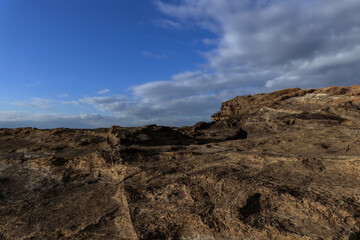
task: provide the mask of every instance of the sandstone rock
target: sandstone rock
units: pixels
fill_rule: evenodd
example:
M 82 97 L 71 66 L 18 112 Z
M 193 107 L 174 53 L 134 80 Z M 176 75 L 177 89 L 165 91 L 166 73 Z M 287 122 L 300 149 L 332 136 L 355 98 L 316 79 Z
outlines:
M 176 128 L 152 125 L 130 128 L 115 126 L 108 129 L 63 129 L 42 130 L 32 128 L 10 129 L 0 129 L 0 239 L 225 239 L 358 239 L 360 232 L 360 86 L 346 87 L 332 87 L 321 89 L 288 89 L 266 94 L 236 97 L 224 103 L 220 112 L 213 115 L 213 122 L 200 122 L 191 127 Z

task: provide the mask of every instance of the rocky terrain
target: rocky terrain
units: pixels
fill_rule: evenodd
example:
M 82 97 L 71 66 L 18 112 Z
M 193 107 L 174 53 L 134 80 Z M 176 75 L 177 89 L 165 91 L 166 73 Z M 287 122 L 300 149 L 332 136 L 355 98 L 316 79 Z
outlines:
M 288 89 L 266 94 L 236 97 L 222 104 L 221 111 L 212 116 L 212 123 L 200 122 L 191 127 L 165 127 L 153 125 L 133 128 L 115 127 L 89 130 L 63 129 L 41 130 L 32 128 L 10 129 L 0 129 L 0 240 L 25 239 L 223 239 L 338 239 L 355 240 L 360 239 L 360 85 L 349 87 L 332 87 L 321 89 Z

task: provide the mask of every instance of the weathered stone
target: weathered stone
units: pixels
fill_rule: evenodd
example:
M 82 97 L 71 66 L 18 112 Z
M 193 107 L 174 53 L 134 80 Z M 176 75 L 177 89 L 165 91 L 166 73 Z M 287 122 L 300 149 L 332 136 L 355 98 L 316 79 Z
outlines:
M 108 129 L 63 129 L 42 130 L 32 128 L 10 129 L 0 129 L 0 239 L 236 239 L 358 239 L 360 231 L 360 86 L 347 87 L 332 87 L 315 90 L 287 89 L 272 93 L 237 97 L 222 104 L 221 111 L 212 116 L 214 121 L 209 123 L 201 122 L 192 127 L 175 128 L 152 125 L 130 128 L 115 126 Z

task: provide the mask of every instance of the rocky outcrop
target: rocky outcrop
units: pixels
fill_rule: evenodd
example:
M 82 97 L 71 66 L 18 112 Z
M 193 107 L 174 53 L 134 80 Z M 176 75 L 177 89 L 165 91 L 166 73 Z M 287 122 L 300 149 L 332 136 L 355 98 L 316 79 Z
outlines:
M 251 96 L 239 96 L 223 103 L 220 111 L 211 116 L 211 120 L 218 122 L 234 122 L 244 128 L 261 134 L 265 131 L 282 131 L 292 129 L 289 125 L 295 125 L 298 127 L 302 125 L 307 128 L 321 126 L 328 124 L 349 124 L 353 121 L 357 121 L 360 116 L 359 110 L 360 108 L 360 85 L 349 87 L 330 87 L 322 89 L 310 89 L 302 90 L 298 88 L 281 90 L 267 94 L 258 94 Z
M 210 117 L 213 121 L 236 120 L 242 120 L 252 114 L 256 113 L 262 109 L 267 108 L 281 109 L 281 108 L 286 107 L 299 110 L 303 112 L 307 111 L 316 112 L 332 108 L 336 109 L 344 107 L 359 107 L 360 89 L 360 85 L 349 87 L 330 87 L 322 89 L 307 89 L 303 90 L 298 88 L 288 89 L 278 91 L 267 94 L 261 94 L 242 96 L 238 96 L 221 104 L 221 111 L 214 114 Z M 306 104 L 309 106 L 304 106 Z
M 313 92 L 315 90 L 302 90 L 298 88 L 291 89 L 287 89 L 274 92 L 267 94 L 258 94 L 254 95 L 238 96 L 221 104 L 221 111 L 214 114 L 210 117 L 214 121 L 239 120 L 244 119 L 247 115 L 255 113 L 264 107 L 269 107 L 277 104 L 285 100 L 293 97 L 304 96 L 305 94 Z
M 222 104 L 220 112 L 213 115 L 211 123 L 201 122 L 191 127 L 174 128 L 151 125 L 142 127 L 126 128 L 115 126 L 108 129 L 61 129 L 41 130 L 32 128 L 10 129 L 0 129 L 0 239 L 218 239 L 359 239 L 360 235 L 360 112 L 360 86 L 304 90 L 288 89 L 272 93 L 237 97 Z

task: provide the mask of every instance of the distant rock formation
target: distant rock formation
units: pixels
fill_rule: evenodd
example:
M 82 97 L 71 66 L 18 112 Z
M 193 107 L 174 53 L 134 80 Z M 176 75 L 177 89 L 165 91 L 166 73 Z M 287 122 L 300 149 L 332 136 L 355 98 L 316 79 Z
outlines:
M 221 110 L 211 116 L 212 120 L 218 122 L 235 122 L 246 129 L 251 129 L 256 132 L 269 131 L 283 131 L 291 125 L 298 125 L 305 124 L 307 127 L 328 124 L 344 123 L 349 124 L 354 121 L 358 121 L 360 114 L 359 110 L 360 106 L 360 85 L 349 87 L 331 87 L 320 89 L 308 89 L 302 90 L 298 88 L 288 89 L 278 91 L 267 94 L 260 94 L 244 96 L 239 96 L 222 103 Z

